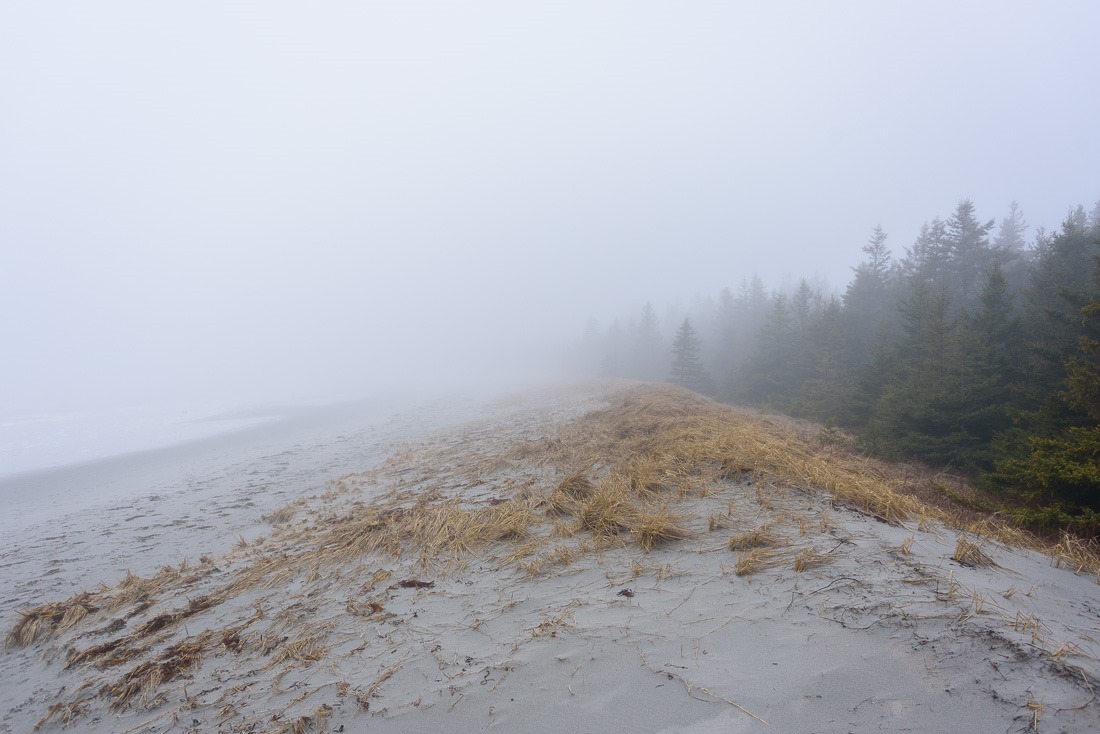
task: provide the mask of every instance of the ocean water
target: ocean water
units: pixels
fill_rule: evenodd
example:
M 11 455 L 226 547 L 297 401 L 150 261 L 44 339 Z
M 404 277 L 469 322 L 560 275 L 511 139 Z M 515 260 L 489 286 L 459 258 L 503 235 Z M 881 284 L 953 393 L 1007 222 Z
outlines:
M 0 557 L 7 542 L 17 549 L 22 540 L 63 526 L 77 528 L 106 512 L 116 525 L 149 515 L 154 505 L 158 522 L 146 528 L 153 539 L 181 517 L 199 511 L 238 513 L 255 523 L 261 508 L 318 487 L 335 477 L 373 467 L 393 443 L 445 426 L 471 420 L 483 410 L 481 401 L 457 399 L 415 399 L 389 395 L 382 398 L 281 403 L 277 406 L 225 412 L 218 406 L 149 406 L 104 411 L 28 416 L 0 421 L 0 480 Z
M 186 405 L 144 405 L 86 411 L 58 412 L 33 415 L 0 415 L 0 478 L 28 472 L 56 468 L 152 449 L 163 448 L 237 431 L 278 420 L 278 412 L 256 410 L 248 411 L 232 410 L 224 404 L 207 403 Z

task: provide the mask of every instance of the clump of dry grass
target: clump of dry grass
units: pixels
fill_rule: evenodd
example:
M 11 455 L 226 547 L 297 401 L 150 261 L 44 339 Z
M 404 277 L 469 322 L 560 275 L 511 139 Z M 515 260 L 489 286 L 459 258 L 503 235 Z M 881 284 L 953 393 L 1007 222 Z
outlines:
M 572 515 L 576 513 L 579 505 L 591 497 L 595 485 L 581 472 L 575 471 L 568 474 L 550 494 L 546 503 L 553 512 Z
M 86 710 L 88 703 L 88 699 L 70 702 L 59 702 L 50 706 L 45 716 L 34 725 L 33 730 L 37 731 L 52 723 L 57 723 L 63 728 L 74 722 L 82 716 Z
M 113 685 L 104 686 L 102 693 L 113 698 L 110 708 L 114 714 L 129 707 L 139 695 L 141 704 L 148 706 L 154 702 L 153 694 L 165 683 L 175 679 L 198 665 L 202 657 L 206 644 L 213 633 L 208 631 L 196 637 L 187 639 L 168 648 L 157 659 L 143 662 L 134 667 Z
M 745 551 L 755 549 L 780 547 L 785 544 L 784 539 L 780 536 L 772 532 L 765 525 L 751 531 L 731 536 L 727 544 L 728 549 L 732 551 Z
M 133 645 L 131 639 L 127 637 L 116 638 L 116 639 L 80 650 L 74 650 L 69 654 L 66 664 L 66 669 L 87 663 L 93 663 L 102 668 L 110 667 L 133 660 L 145 652 L 146 648 Z
M 959 534 L 954 552 L 951 558 L 962 565 L 974 567 L 995 567 L 998 565 L 979 546 L 962 535 Z
M 776 567 L 783 564 L 787 556 L 779 550 L 772 548 L 754 548 L 743 553 L 739 556 L 735 566 L 735 572 L 737 576 L 752 575 L 761 571 Z
M 189 601 L 187 606 L 173 611 L 156 616 L 138 628 L 135 634 L 138 637 L 145 637 L 175 626 L 181 622 L 222 602 L 223 598 L 216 596 L 203 596 Z
M 637 510 L 633 499 L 623 486 L 604 481 L 579 507 L 576 514 L 578 527 L 599 536 L 612 536 L 628 530 L 632 524 Z
M 798 552 L 794 560 L 793 567 L 794 571 L 801 573 L 807 570 L 825 565 L 834 559 L 830 554 L 818 552 L 813 547 L 807 547 Z
M 558 543 L 547 552 L 532 556 L 530 560 L 519 564 L 519 568 L 528 576 L 534 577 L 547 573 L 553 569 L 567 566 L 575 560 L 584 550 L 583 546 L 572 546 Z
M 583 430 L 599 444 L 608 439 L 603 449 L 630 457 L 634 486 L 657 492 L 683 478 L 696 475 L 707 466 L 719 477 L 740 477 L 750 472 L 757 479 L 764 474 L 783 484 L 829 491 L 838 499 L 893 524 L 917 517 L 925 507 L 918 499 L 904 494 L 876 469 L 877 465 L 856 455 L 831 450 L 824 451 L 812 441 L 801 439 L 794 430 L 752 412 L 724 406 L 671 386 L 646 386 L 629 391 L 614 405 L 587 418 Z M 591 425 L 598 423 L 608 424 L 601 430 Z M 642 463 L 635 457 L 646 457 Z
M 272 525 L 281 525 L 290 521 L 297 512 L 297 508 L 292 505 L 286 505 L 260 518 Z
M 531 508 L 521 501 L 512 500 L 491 507 L 478 514 L 473 531 L 477 538 L 476 542 L 489 543 L 500 541 L 520 541 L 527 536 L 531 526 L 536 522 L 536 517 Z
M 322 625 L 318 627 L 311 626 L 293 639 L 283 642 L 276 652 L 267 667 L 273 667 L 285 662 L 292 662 L 307 666 L 324 659 L 328 651 L 324 641 L 331 629 L 330 625 Z M 371 604 L 371 610 L 380 609 Z
M 630 533 L 647 553 L 657 545 L 677 540 L 683 540 L 691 537 L 691 533 L 683 527 L 685 518 L 676 512 L 665 502 L 655 508 L 643 510 L 631 518 Z
M 617 473 L 627 478 L 630 490 L 634 493 L 643 497 L 652 497 L 670 488 L 677 477 L 677 472 L 671 470 L 666 460 L 659 452 L 635 454 L 628 457 L 621 465 Z
M 90 613 L 97 611 L 97 607 L 92 604 L 92 595 L 86 592 L 82 592 L 65 601 L 47 603 L 19 613 L 19 619 L 7 636 L 6 645 L 13 647 L 26 647 L 41 638 L 48 638 L 65 631 L 78 623 Z
M 132 633 L 78 650 L 74 648 L 70 650 L 67 657 L 66 669 L 81 665 L 92 664 L 102 669 L 119 665 L 137 659 L 146 653 L 149 648 L 147 638 L 169 630 L 183 622 L 219 604 L 225 599 L 220 596 L 212 595 L 191 599 L 187 605 L 170 612 L 159 614 L 137 627 Z M 117 619 L 98 632 L 107 633 L 118 632 L 126 627 L 125 620 Z M 137 614 L 148 608 L 147 604 L 141 603 L 130 616 Z M 132 580 L 123 579 L 124 584 L 134 584 Z
M 1100 576 L 1100 546 L 1095 539 L 1087 541 L 1064 532 L 1062 537 L 1052 550 L 1055 566 L 1073 568 L 1075 575 L 1087 571 Z

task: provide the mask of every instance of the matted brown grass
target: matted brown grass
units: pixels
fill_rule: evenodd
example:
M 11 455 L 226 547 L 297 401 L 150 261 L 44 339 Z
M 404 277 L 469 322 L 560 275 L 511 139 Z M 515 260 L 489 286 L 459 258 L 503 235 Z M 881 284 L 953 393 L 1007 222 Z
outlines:
M 799 551 L 794 560 L 793 565 L 793 570 L 799 573 L 824 565 L 832 561 L 833 557 L 831 554 L 819 552 L 810 546 Z
M 800 439 L 794 432 L 751 412 L 726 406 L 670 388 L 647 388 L 643 395 L 608 409 L 604 419 L 618 427 L 618 439 L 634 444 L 635 451 L 652 457 L 656 466 L 650 466 L 646 475 L 677 479 L 708 469 L 724 476 L 741 476 L 747 474 L 797 488 L 825 490 L 832 493 L 835 498 L 893 524 L 912 519 L 929 510 L 919 501 L 898 491 L 891 481 L 874 470 L 873 463 L 854 455 L 841 455 L 834 451 L 824 451 Z
M 87 592 L 82 592 L 63 602 L 51 602 L 20 612 L 20 618 L 7 635 L 6 642 L 8 646 L 25 647 L 42 638 L 49 638 L 74 626 L 90 613 L 96 611 L 97 607 L 92 604 L 93 595 Z
M 113 713 L 126 709 L 136 701 L 140 701 L 142 706 L 149 706 L 153 701 L 153 696 L 161 685 L 177 678 L 198 665 L 213 634 L 209 631 L 169 647 L 156 659 L 143 662 L 134 667 L 113 684 L 106 685 L 101 692 L 112 697 L 111 709 Z

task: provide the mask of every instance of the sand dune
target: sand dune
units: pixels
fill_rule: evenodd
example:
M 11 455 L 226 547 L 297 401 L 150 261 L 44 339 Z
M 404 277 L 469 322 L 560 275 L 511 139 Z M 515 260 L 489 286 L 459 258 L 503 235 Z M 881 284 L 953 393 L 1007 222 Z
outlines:
M 1090 559 L 1068 547 L 1053 555 L 1010 543 L 1011 534 L 990 524 L 968 527 L 913 497 L 889 469 L 812 440 L 785 425 L 666 387 L 602 384 L 531 393 L 492 405 L 473 421 L 433 431 L 429 414 L 370 434 L 352 431 L 283 457 L 295 479 L 278 484 L 273 463 L 235 464 L 206 501 L 219 510 L 200 512 L 179 496 L 156 528 L 122 519 L 109 506 L 61 522 L 3 554 L 9 647 L 0 664 L 3 685 L 0 731 L 71 729 L 90 732 L 629 731 L 669 732 L 1094 731 L 1100 728 L 1100 707 L 1095 698 L 1100 591 Z M 362 464 L 328 481 L 293 471 L 323 456 L 328 466 L 346 466 L 350 452 Z M 239 489 L 254 483 L 265 488 L 241 503 Z

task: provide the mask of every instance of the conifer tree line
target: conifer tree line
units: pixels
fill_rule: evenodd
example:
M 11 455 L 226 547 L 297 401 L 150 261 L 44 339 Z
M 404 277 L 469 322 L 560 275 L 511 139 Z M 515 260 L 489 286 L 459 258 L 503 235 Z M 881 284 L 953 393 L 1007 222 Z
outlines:
M 686 306 L 669 306 L 662 315 L 648 302 L 635 318 L 617 320 L 605 329 L 592 322 L 571 357 L 576 366 L 601 375 L 672 381 L 725 401 L 756 406 L 843 427 L 873 456 L 917 460 L 964 473 L 1016 500 L 1011 510 L 1022 523 L 1095 535 L 1100 531 L 1100 203 L 1089 213 L 1081 206 L 1071 210 L 1056 232 L 1031 232 L 1015 202 L 1001 221 L 979 219 L 970 200 L 963 200 L 949 217 L 930 220 L 899 259 L 892 255 L 885 230 L 874 228 L 842 296 L 802 279 L 793 289 L 769 291 L 757 276 Z

